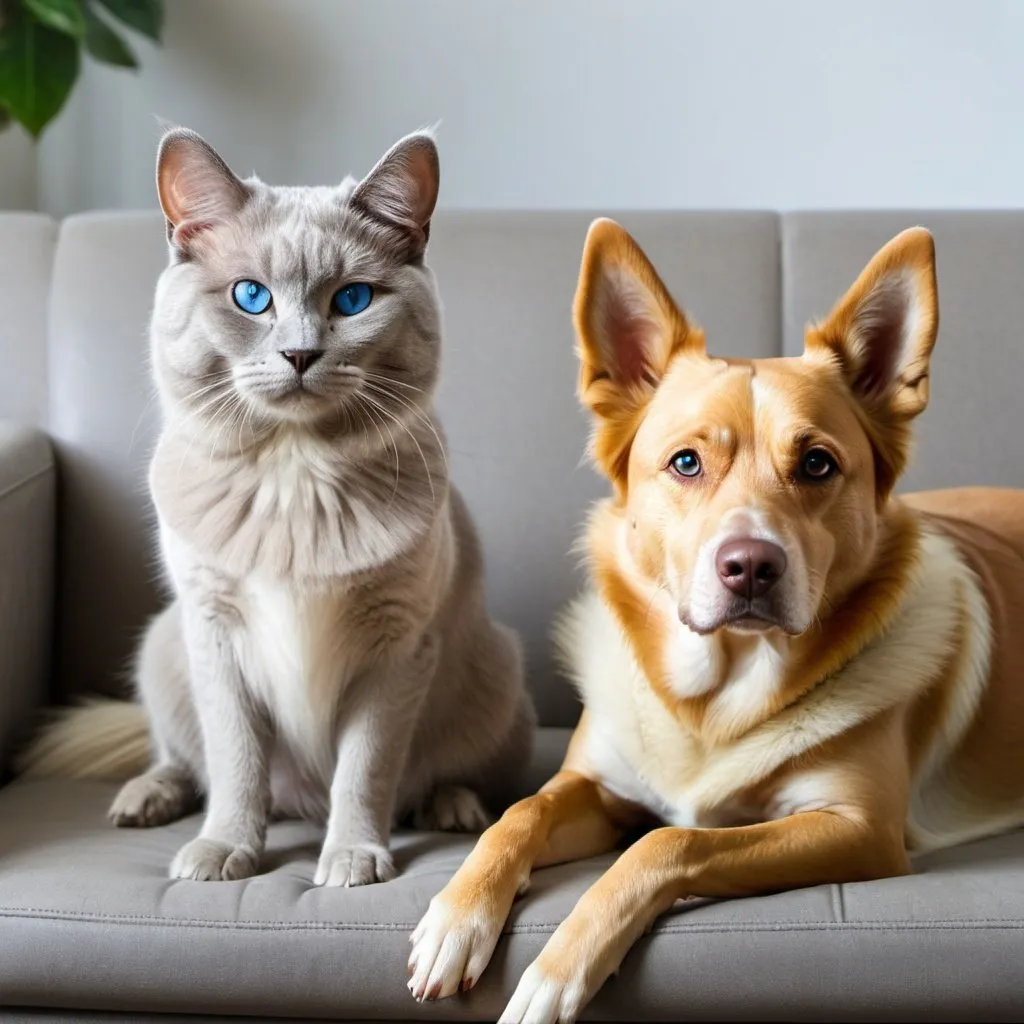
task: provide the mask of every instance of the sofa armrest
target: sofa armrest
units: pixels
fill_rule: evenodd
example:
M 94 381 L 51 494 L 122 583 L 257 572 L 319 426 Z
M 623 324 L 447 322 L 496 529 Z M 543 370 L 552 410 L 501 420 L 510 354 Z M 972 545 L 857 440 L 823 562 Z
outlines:
M 45 700 L 49 681 L 55 602 L 56 470 L 52 447 L 42 431 L 22 425 L 0 422 L 0 776 L 16 744 L 31 721 L 33 710 Z

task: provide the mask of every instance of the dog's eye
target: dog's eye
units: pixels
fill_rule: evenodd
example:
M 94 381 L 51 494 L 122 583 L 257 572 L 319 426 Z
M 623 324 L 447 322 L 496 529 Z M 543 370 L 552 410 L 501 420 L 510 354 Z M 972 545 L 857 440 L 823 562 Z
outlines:
M 819 482 L 831 477 L 837 470 L 837 464 L 831 454 L 822 448 L 810 448 L 802 457 L 800 464 L 800 475 L 805 479 L 810 481 Z
M 701 472 L 701 463 L 697 454 L 692 448 L 678 452 L 673 456 L 670 464 L 673 471 L 680 476 L 691 478 L 698 476 Z

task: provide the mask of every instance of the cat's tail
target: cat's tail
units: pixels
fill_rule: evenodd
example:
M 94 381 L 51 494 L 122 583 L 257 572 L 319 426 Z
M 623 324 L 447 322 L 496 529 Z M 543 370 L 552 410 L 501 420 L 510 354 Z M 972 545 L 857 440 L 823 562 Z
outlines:
M 151 744 L 145 711 L 140 704 L 122 700 L 94 699 L 77 706 L 61 709 L 39 731 L 15 760 L 15 772 L 27 778 L 62 778 L 122 781 L 142 772 L 148 767 L 151 755 Z

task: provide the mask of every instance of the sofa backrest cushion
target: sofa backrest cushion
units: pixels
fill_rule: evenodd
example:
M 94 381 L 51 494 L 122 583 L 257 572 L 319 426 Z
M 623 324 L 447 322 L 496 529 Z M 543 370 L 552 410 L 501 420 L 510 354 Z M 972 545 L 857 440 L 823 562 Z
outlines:
M 579 711 L 574 696 L 552 665 L 550 637 L 552 619 L 583 582 L 571 550 L 591 502 L 608 489 L 583 461 L 588 426 L 575 400 L 576 367 L 570 313 L 584 236 L 592 217 L 586 213 L 445 213 L 435 218 L 428 257 L 436 273 L 445 307 L 446 347 L 438 409 L 450 439 L 452 472 L 476 519 L 484 542 L 489 600 L 494 614 L 520 630 L 526 643 L 531 686 L 544 724 L 571 724 Z M 166 260 L 163 225 L 158 214 L 105 214 L 71 217 L 62 228 L 54 269 L 50 343 L 50 428 L 57 442 L 61 469 L 60 633 L 57 693 L 123 690 L 139 632 L 160 601 L 144 472 L 158 424 L 148 376 L 146 330 L 155 281 Z M 773 213 L 625 213 L 618 217 L 647 250 L 670 288 L 707 332 L 712 352 L 768 357 L 781 350 L 778 218 Z
M 816 316 L 823 316 L 850 285 L 876 250 L 901 230 L 918 223 L 930 229 L 935 237 L 940 318 L 939 334 L 930 372 L 930 403 L 915 425 L 916 454 L 898 489 L 904 491 L 979 484 L 1024 488 L 1024 212 L 975 211 L 967 212 L 886 211 L 880 212 L 789 214 L 782 218 L 784 348 L 789 355 L 802 352 L 804 323 Z

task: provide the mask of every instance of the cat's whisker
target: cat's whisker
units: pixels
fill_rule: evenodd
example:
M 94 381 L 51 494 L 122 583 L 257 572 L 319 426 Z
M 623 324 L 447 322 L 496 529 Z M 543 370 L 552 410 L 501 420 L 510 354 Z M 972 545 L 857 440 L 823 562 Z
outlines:
M 231 380 L 232 376 L 231 371 L 221 371 L 217 379 L 196 388 L 184 397 L 184 401 L 190 401 L 203 396 L 215 390 L 220 389 Z
M 446 447 L 436 427 L 428 415 L 420 408 L 407 400 L 402 396 L 389 391 L 380 385 L 367 380 L 367 387 L 395 401 L 414 415 L 430 430 L 433 435 L 444 463 L 446 471 L 451 470 L 448 464 Z
M 364 370 L 360 372 L 366 378 L 378 382 L 396 385 L 418 393 L 424 393 L 424 389 L 415 386 L 394 378 Z
M 209 418 L 211 427 L 217 423 L 220 416 L 223 405 L 230 402 L 232 393 L 221 393 L 207 400 L 195 411 L 196 415 L 205 415 L 212 406 L 213 412 Z M 180 478 L 184 465 L 190 454 L 196 439 L 201 431 L 193 430 L 179 461 L 176 477 L 176 482 L 180 486 Z
M 395 472 L 394 486 L 388 504 L 388 509 L 392 506 L 398 491 L 400 474 L 399 452 L 397 443 L 386 422 L 382 418 L 378 421 L 378 414 L 374 409 L 367 396 L 356 393 L 355 397 L 360 407 L 370 414 L 381 438 L 381 443 L 387 451 L 387 444 L 384 440 L 380 427 L 382 425 L 390 438 L 394 456 Z
M 138 430 L 142 423 L 147 413 L 158 396 L 156 391 L 153 390 L 146 402 L 136 421 L 131 434 L 128 447 L 129 454 L 133 451 Z
M 221 406 L 225 403 L 230 402 L 233 393 L 220 390 L 211 397 L 207 397 L 197 408 L 190 410 L 191 414 L 198 418 L 209 418 L 211 427 L 216 424 L 221 413 Z M 176 478 L 180 483 L 180 478 L 183 467 L 191 451 L 196 439 L 201 431 L 193 431 L 179 461 Z M 211 408 L 213 411 L 212 416 L 208 415 Z
M 364 395 L 367 401 L 371 402 L 377 410 L 390 419 L 403 430 L 405 431 L 415 446 L 419 455 L 425 471 L 430 489 L 432 503 L 436 503 L 436 494 L 433 479 L 427 459 L 421 445 L 414 433 L 402 419 L 376 401 L 369 395 Z
M 226 433 L 230 433 L 239 411 L 245 412 L 241 397 L 235 392 L 231 392 L 225 404 L 223 414 L 220 418 L 220 424 L 213 442 L 209 449 L 209 472 L 213 474 L 213 464 L 214 458 L 217 454 L 222 436 Z

